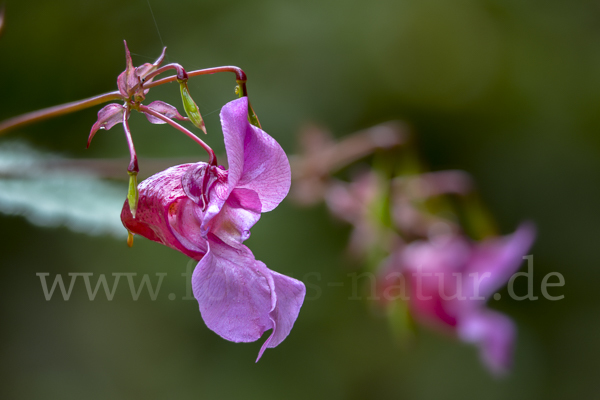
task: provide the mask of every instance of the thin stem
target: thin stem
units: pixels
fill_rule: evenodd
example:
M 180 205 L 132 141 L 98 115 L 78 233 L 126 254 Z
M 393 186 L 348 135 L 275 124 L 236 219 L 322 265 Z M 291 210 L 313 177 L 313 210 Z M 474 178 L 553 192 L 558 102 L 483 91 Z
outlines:
M 130 130 L 128 123 L 128 119 L 130 114 L 130 109 L 127 105 L 123 114 L 123 125 L 127 142 L 129 148 L 130 156 L 130 163 L 128 167 L 128 172 L 135 172 L 135 173 L 139 172 L 137 157 L 132 138 Z
M 236 80 L 245 83 L 247 79 L 246 75 L 242 69 L 238 67 L 234 66 L 225 66 L 221 67 L 210 68 L 188 72 L 187 73 L 188 77 L 192 77 L 197 76 L 217 73 L 224 72 L 233 72 L 236 76 Z M 178 79 L 177 76 L 171 76 L 143 85 L 146 89 L 161 85 L 167 83 L 172 82 Z
M 203 141 L 193 133 L 164 115 L 157 112 L 143 105 L 140 105 L 139 108 L 141 112 L 151 115 L 165 122 L 185 134 L 201 146 L 209 155 L 209 163 L 212 167 L 217 165 L 217 159 L 215 154 L 213 150 Z
M 0 123 L 0 135 L 8 131 L 51 118 L 77 111 L 110 101 L 124 99 L 118 90 L 100 95 L 32 112 L 8 119 Z M 247 96 L 246 85 L 247 76 L 241 68 L 234 66 L 223 66 L 193 71 L 187 73 L 188 77 L 198 76 L 223 72 L 233 72 L 236 76 L 236 80 L 240 86 L 242 91 L 242 96 Z M 178 64 L 169 64 L 154 71 L 149 77 L 152 77 L 169 69 L 176 69 L 179 74 L 145 84 L 143 88 L 147 89 L 180 79 L 181 72 L 178 68 L 185 72 Z
M 183 80 L 187 80 L 188 76 L 184 68 L 179 64 L 175 63 L 171 63 L 159 68 L 145 76 L 144 79 L 145 82 L 162 73 L 168 70 L 173 69 L 177 71 L 176 79 Z M 141 84 L 144 86 L 142 87 L 148 88 L 152 86 L 146 85 Z
M 119 91 L 114 91 L 85 99 L 72 102 L 39 110 L 8 119 L 0 123 L 0 135 L 10 130 L 18 128 L 36 122 L 77 111 L 110 101 L 122 99 L 122 96 Z

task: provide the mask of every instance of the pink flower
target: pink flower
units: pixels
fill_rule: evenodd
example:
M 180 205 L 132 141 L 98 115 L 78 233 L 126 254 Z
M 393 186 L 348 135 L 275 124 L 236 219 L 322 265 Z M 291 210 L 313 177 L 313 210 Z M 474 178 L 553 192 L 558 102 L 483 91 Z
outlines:
M 486 300 L 502 287 L 518 269 L 523 259 L 533 242 L 535 235 L 534 228 L 529 224 L 523 224 L 512 235 L 484 240 L 475 244 L 461 236 L 454 234 L 439 236 L 427 241 L 414 242 L 393 254 L 382 269 L 380 279 L 387 287 L 384 292 L 388 292 L 400 272 L 408 284 L 409 304 L 412 315 L 418 320 L 436 327 L 449 329 L 457 335 L 462 341 L 476 344 L 480 349 L 482 361 L 493 373 L 501 373 L 509 369 L 512 361 L 512 351 L 516 330 L 510 318 L 485 306 Z
M 229 170 L 203 162 L 174 166 L 153 176 L 140 183 L 138 209 L 134 219 L 126 202 L 122 209 L 122 220 L 127 230 L 173 248 L 199 261 L 194 271 L 192 279 L 193 292 L 198 301 L 201 314 L 207 326 L 225 339 L 235 342 L 252 342 L 260 338 L 265 331 L 272 329 L 272 333 L 262 346 L 257 361 L 266 349 L 275 347 L 287 337 L 298 315 L 305 296 L 305 286 L 299 281 L 270 270 L 242 243 L 250 236 L 250 229 L 260 218 L 261 213 L 273 210 L 288 193 L 291 180 L 289 162 L 283 150 L 273 138 L 248 122 L 248 98 L 243 97 L 225 105 L 220 113 L 229 165 Z

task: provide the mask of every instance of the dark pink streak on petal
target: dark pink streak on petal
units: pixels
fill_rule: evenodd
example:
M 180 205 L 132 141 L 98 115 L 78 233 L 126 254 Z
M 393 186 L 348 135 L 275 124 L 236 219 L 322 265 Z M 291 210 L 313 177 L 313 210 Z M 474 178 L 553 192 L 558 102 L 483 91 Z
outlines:
M 456 286 L 457 278 L 452 273 L 461 274 L 469 258 L 471 250 L 470 244 L 461 237 L 432 241 L 417 241 L 412 243 L 402 251 L 401 261 L 407 278 L 410 283 L 410 306 L 416 318 L 429 323 L 451 326 L 456 326 L 457 312 L 448 305 L 452 303 L 442 299 L 440 293 L 442 287 L 441 282 L 445 293 L 451 295 L 457 292 Z

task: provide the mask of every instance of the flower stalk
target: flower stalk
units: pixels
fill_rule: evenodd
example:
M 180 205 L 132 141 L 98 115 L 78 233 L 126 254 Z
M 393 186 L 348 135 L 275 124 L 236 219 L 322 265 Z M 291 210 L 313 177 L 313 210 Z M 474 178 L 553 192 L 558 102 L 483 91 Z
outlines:
M 217 166 L 217 159 L 215 154 L 212 148 L 211 148 L 203 141 L 200 138 L 184 127 L 172 120 L 144 105 L 140 105 L 139 108 L 141 112 L 145 113 L 160 119 L 183 133 L 189 137 L 205 149 L 209 156 L 209 164 L 213 166 Z
M 147 63 L 134 67 L 126 41 L 125 48 L 126 68 L 117 78 L 118 90 L 92 97 L 28 113 L 0 122 L 0 134 L 37 122 L 92 107 L 104 103 L 119 100 L 123 103 L 111 103 L 103 107 L 98 113 L 98 119 L 91 129 L 87 144 L 88 148 L 95 134 L 100 130 L 108 130 L 117 124 L 122 123 L 130 157 L 127 171 L 129 179 L 127 202 L 132 218 L 135 219 L 139 200 L 137 176 L 139 171 L 138 161 L 128 121 L 133 110 L 143 113 L 152 124 L 167 124 L 183 133 L 203 148 L 209 156 L 208 167 L 211 171 L 217 167 L 217 158 L 213 150 L 195 134 L 173 120 L 189 121 L 206 134 L 206 128 L 198 106 L 191 96 L 187 82 L 190 77 L 226 72 L 234 72 L 237 84 L 236 93 L 241 97 L 247 97 L 246 75 L 241 68 L 233 66 L 224 66 L 193 71 L 188 73 L 180 64 L 172 63 L 161 66 L 165 57 L 166 47 L 153 64 Z M 161 101 L 155 101 L 147 105 L 142 104 L 151 88 L 175 81 L 179 83 L 182 102 L 187 118 L 180 115 L 175 107 Z M 260 124 L 252 108 L 248 102 L 248 120 L 251 124 L 260 128 Z M 155 77 L 173 69 L 177 74 L 154 81 Z M 204 189 L 208 190 L 208 172 L 202 180 Z M 129 231 L 127 244 L 133 246 L 133 233 Z M 208 198 L 203 194 L 202 199 L 205 208 L 208 203 Z M 0 26 L 2 22 L 2 10 L 0 10 Z
M 128 100 L 118 91 L 113 91 L 99 95 L 27 113 L 0 122 L 0 135 L 25 126 L 63 115 L 93 107 L 108 102 L 118 100 Z M 224 72 L 233 72 L 236 76 L 236 82 L 243 87 L 242 96 L 247 96 L 246 83 L 246 75 L 241 68 L 233 66 L 223 66 L 192 71 L 187 73 L 188 78 L 197 76 L 206 75 Z M 178 80 L 178 75 L 173 75 L 159 80 L 147 83 L 143 81 L 143 89 L 149 89 Z M 153 73 L 153 77 L 172 68 L 168 68 L 158 72 L 159 68 Z

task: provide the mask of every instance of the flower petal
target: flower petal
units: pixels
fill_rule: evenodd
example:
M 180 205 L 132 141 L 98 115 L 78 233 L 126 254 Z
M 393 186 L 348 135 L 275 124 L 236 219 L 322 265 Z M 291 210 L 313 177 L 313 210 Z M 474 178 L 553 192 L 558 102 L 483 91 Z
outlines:
M 87 146 L 89 147 L 91 141 L 99 129 L 109 130 L 111 128 L 115 125 L 123 122 L 123 115 L 124 109 L 122 105 L 114 103 L 111 103 L 101 109 L 98 113 L 98 118 L 92 127 L 90 134 L 88 138 Z
M 201 221 L 197 219 L 195 210 L 198 206 L 186 196 L 181 183 L 181 178 L 193 164 L 185 164 L 173 167 L 154 175 L 140 183 L 138 187 L 139 195 L 138 206 L 135 219 L 131 214 L 127 201 L 126 201 L 122 210 L 121 218 L 124 225 L 130 232 L 141 235 L 149 239 L 171 247 L 197 260 L 201 259 L 208 249 L 206 241 L 200 234 L 200 227 Z
M 272 308 L 271 291 L 267 276 L 263 275 L 261 265 L 257 263 L 249 249 L 245 246 L 236 249 L 223 243 L 217 238 L 209 234 L 209 250 L 199 262 L 193 273 L 192 284 L 194 295 L 198 301 L 201 314 L 207 326 L 225 339 L 235 342 L 250 342 L 258 340 L 264 332 L 272 327 L 272 323 L 269 317 L 269 313 Z
M 481 277 L 486 273 L 490 274 L 489 278 L 481 279 L 479 286 L 479 295 L 486 298 L 505 285 L 511 275 L 517 271 L 522 263 L 524 257 L 532 245 L 535 238 L 535 229 L 532 223 L 522 223 L 512 235 L 486 240 L 475 246 L 472 257 L 465 275 L 476 272 Z M 467 285 L 467 289 L 473 289 L 473 285 Z M 470 297 L 470 293 L 465 294 Z
M 218 167 L 212 167 L 203 162 L 195 163 L 182 177 L 182 184 L 186 195 L 198 205 L 198 212 L 201 216 L 202 221 L 201 234 L 206 235 L 212 218 L 219 214 L 231 191 L 228 185 L 228 172 Z
M 118 77 L 117 82 L 118 88 L 123 97 L 128 98 L 130 97 L 132 93 L 130 93 L 131 89 L 139 82 L 139 79 L 135 72 L 130 53 L 126 41 L 124 41 L 126 57 L 126 69 Z
M 224 243 L 209 232 L 209 250 L 197 265 L 192 278 L 193 293 L 198 301 L 201 314 L 207 326 L 221 337 L 234 342 L 252 342 L 260 338 L 265 331 L 273 328 L 273 333 L 263 346 L 259 354 L 259 358 L 267 347 L 275 347 L 287 337 L 297 317 L 304 298 L 305 288 L 301 282 L 269 270 L 262 262 L 256 260 L 250 250 L 245 246 L 241 245 L 235 248 Z
M 279 144 L 263 130 L 252 125 L 248 121 L 248 100 L 246 96 L 225 104 L 221 112 L 221 119 L 229 167 L 229 186 L 231 191 L 235 187 L 251 189 L 258 194 L 262 207 L 262 212 L 270 211 L 276 207 L 288 193 L 291 181 L 291 175 L 289 162 L 285 153 Z
M 142 65 L 135 68 L 135 72 L 136 76 L 142 79 L 147 75 L 152 72 L 156 70 L 157 68 L 154 64 L 146 63 L 142 64 Z M 153 80 L 151 79 L 147 81 L 145 82 L 150 82 Z
M 516 328 L 510 318 L 498 312 L 487 310 L 483 310 L 462 316 L 457 327 L 457 332 L 461 340 L 479 345 L 480 353 L 483 363 L 494 373 L 501 374 L 509 370 L 512 363 L 513 346 L 516 335 Z
M 289 334 L 297 318 L 305 297 L 306 289 L 303 283 L 297 280 L 267 269 L 263 262 L 257 261 L 271 274 L 275 290 L 276 300 L 276 304 L 269 314 L 273 324 L 273 331 L 271 335 L 262 346 L 256 361 L 260 359 L 266 348 L 273 348 L 280 344 Z
M 177 110 L 174 106 L 168 104 L 162 101 L 155 101 L 150 103 L 147 107 L 171 119 L 176 119 L 182 121 L 187 119 L 179 114 Z M 165 124 L 166 122 L 160 119 L 148 114 L 144 113 L 149 122 L 155 124 Z
M 218 214 L 212 220 L 208 228 L 214 235 L 218 237 L 224 242 L 235 247 L 250 237 L 250 228 L 260 219 L 261 213 L 261 205 L 257 193 L 248 189 L 234 189 Z

